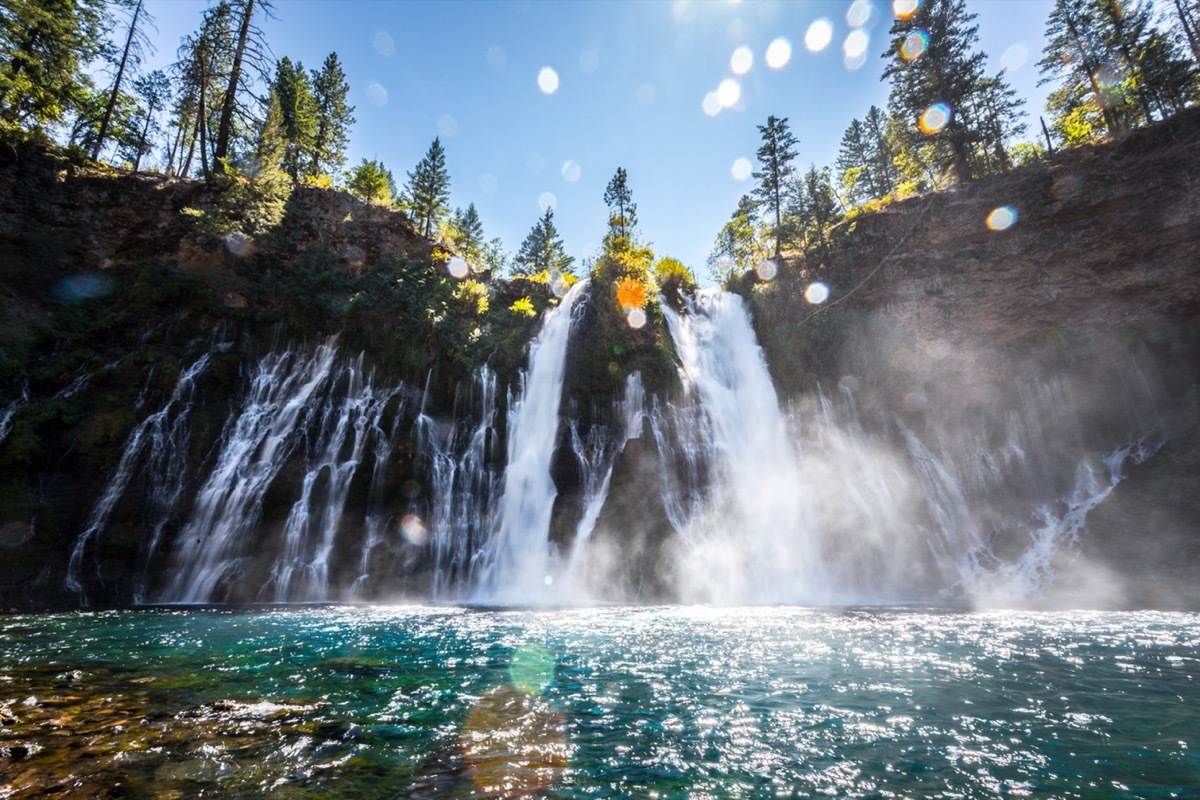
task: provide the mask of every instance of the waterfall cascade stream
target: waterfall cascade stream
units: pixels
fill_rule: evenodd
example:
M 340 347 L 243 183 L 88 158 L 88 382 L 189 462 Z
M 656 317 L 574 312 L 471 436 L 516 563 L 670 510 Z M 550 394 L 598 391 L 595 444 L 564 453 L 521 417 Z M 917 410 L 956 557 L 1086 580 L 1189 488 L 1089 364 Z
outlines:
M 136 486 L 144 486 L 145 520 L 137 600 L 172 603 L 373 601 L 402 598 L 508 604 L 593 602 L 622 554 L 604 509 L 632 498 L 610 495 L 629 441 L 641 440 L 632 459 L 658 459 L 636 490 L 671 526 L 658 576 L 669 599 L 720 604 L 976 602 L 1001 604 L 1037 597 L 1084 531 L 1085 518 L 1125 473 L 1161 445 L 1149 383 L 1132 379 L 1128 435 L 1104 452 L 1091 451 L 1066 378 L 1028 381 L 993 436 L 963 419 L 914 425 L 902 418 L 865 421 L 854 381 L 781 403 L 742 299 L 710 289 L 697 294 L 684 314 L 662 305 L 679 364 L 683 394 L 669 399 L 647 394 L 638 373 L 630 373 L 605 425 L 561 416 L 569 338 L 589 295 L 583 281 L 546 314 L 502 426 L 501 387 L 486 368 L 460 397 L 452 420 L 429 414 L 421 395 L 402 384 L 382 385 L 357 359 L 340 356 L 334 338 L 312 347 L 280 347 L 260 358 L 204 465 L 189 462 L 190 421 L 196 382 L 210 361 L 206 354 L 184 370 L 169 400 L 134 428 L 71 553 L 65 586 L 85 598 L 99 571 L 94 555 L 118 502 Z M 559 489 L 552 476 L 553 459 L 569 457 L 579 478 L 569 537 L 552 542 L 551 519 Z M 412 458 L 422 481 L 396 483 L 394 464 Z

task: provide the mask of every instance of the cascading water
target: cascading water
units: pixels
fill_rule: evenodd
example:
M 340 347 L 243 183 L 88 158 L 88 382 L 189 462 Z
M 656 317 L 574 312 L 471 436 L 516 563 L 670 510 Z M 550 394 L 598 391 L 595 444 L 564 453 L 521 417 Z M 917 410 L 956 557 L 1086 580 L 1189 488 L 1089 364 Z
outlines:
M 528 371 L 522 375 L 520 398 L 509 405 L 508 456 L 499 508 L 498 526 L 487 545 L 476 598 L 505 602 L 527 602 L 548 596 L 546 588 L 553 579 L 555 553 L 548 537 L 553 503 L 558 491 L 550 475 L 550 465 L 558 439 L 559 417 L 568 339 L 576 303 L 588 290 L 588 281 L 582 281 L 571 287 L 558 306 L 547 314 L 540 333 L 531 345 Z
M 303 479 L 300 498 L 293 504 L 285 525 L 282 549 L 271 570 L 271 579 L 261 596 L 279 602 L 315 602 L 333 599 L 330 584 L 331 558 L 339 531 L 344 525 L 342 520 L 352 480 L 369 444 L 383 437 L 380 425 L 385 406 L 398 390 L 377 390 L 364 374 L 361 355 L 341 371 L 346 387 L 340 401 L 322 404 L 322 416 L 317 427 L 320 431 L 316 457 Z
M 1018 399 L 998 434 L 985 435 L 987 418 L 925 419 L 920 435 L 895 419 L 869 434 L 860 420 L 851 379 L 836 402 L 821 394 L 782 414 L 743 303 L 735 296 L 709 291 L 698 294 L 689 316 L 665 312 L 695 405 L 652 412 L 651 427 L 667 468 L 663 470 L 663 505 L 678 533 L 676 588 L 681 599 L 725 602 L 922 602 L 935 599 L 1006 604 L 1037 596 L 1055 574 L 1055 565 L 1076 541 L 1087 514 L 1122 477 L 1124 463 L 1138 463 L 1159 447 L 1153 392 L 1142 375 L 1125 399 L 1131 434 L 1106 457 L 1095 457 L 1065 377 L 1017 384 Z
M 150 415 L 135 427 L 128 437 L 121 456 L 100 497 L 92 509 L 83 530 L 77 537 L 71 552 L 64 586 L 70 591 L 79 593 L 85 606 L 87 601 L 83 583 L 83 572 L 88 551 L 94 544 L 94 540 L 103 533 L 112 512 L 136 472 L 143 451 L 148 444 L 151 452 L 147 473 L 149 479 L 148 501 L 168 505 L 176 499 L 183 480 L 182 447 L 181 439 L 192 404 L 196 379 L 208 366 L 210 356 L 206 353 L 181 373 L 171 396 L 161 410 Z M 162 530 L 155 529 L 155 539 Z
M 662 304 L 681 364 L 685 386 L 695 394 L 704 414 L 705 457 L 711 471 L 709 500 L 699 516 L 687 520 L 683 536 L 691 545 L 680 549 L 680 591 L 685 600 L 715 602 L 824 601 L 829 597 L 821 562 L 821 539 L 810 520 L 795 450 L 763 357 L 740 296 L 708 289 L 697 293 L 690 314 L 681 317 Z
M 163 602 L 192 603 L 212 602 L 223 598 L 219 588 L 239 578 L 242 558 L 257 529 L 264 494 L 297 443 L 296 430 L 303 430 L 302 419 L 314 412 L 310 401 L 317 389 L 327 382 L 335 360 L 336 346 L 332 338 L 307 355 L 287 350 L 269 355 L 260 362 L 241 412 L 226 430 L 216 464 L 197 497 L 192 515 L 179 537 L 169 584 L 160 598 Z
M 495 374 L 485 368 L 476 379 L 479 396 L 477 424 L 464 431 L 454 424 L 440 424 L 422 412 L 417 424 L 430 477 L 432 501 L 424 523 L 409 518 L 409 531 L 426 531 L 432 552 L 432 598 L 441 601 L 458 599 L 469 585 L 473 563 L 488 533 L 497 491 L 498 477 L 489 457 L 489 449 L 496 435 L 497 385 Z

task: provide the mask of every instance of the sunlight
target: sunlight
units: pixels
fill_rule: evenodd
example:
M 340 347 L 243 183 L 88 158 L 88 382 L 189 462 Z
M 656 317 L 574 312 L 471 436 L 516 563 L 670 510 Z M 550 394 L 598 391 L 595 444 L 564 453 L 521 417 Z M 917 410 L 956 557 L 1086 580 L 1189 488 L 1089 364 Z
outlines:
M 788 63 L 791 57 L 792 51 L 790 42 L 785 38 L 780 37 L 771 42 L 766 52 L 765 59 L 768 66 L 772 69 L 780 69 Z
M 1005 230 L 1014 225 L 1018 217 L 1016 210 L 1007 206 L 1002 206 L 993 210 L 988 216 L 986 220 L 987 227 L 992 230 L 997 231 Z
M 917 30 L 909 33 L 905 38 L 901 46 L 901 56 L 907 61 L 913 61 L 924 53 L 928 45 L 928 36 L 926 32 L 922 30 Z
M 741 94 L 741 88 L 739 83 L 735 80 L 731 78 L 722 81 L 717 90 L 717 99 L 721 106 L 725 108 L 730 108 L 737 104 Z
M 922 132 L 928 134 L 934 134 L 942 130 L 949 121 L 951 114 L 951 110 L 948 105 L 941 103 L 937 103 L 925 110 L 920 119 L 919 126 Z
M 537 78 L 537 82 L 540 90 L 544 93 L 548 95 L 554 94 L 559 88 L 559 78 L 558 74 L 552 67 L 546 66 L 541 69 Z
M 740 76 L 744 75 L 751 69 L 753 62 L 753 52 L 748 46 L 742 45 L 735 50 L 730 59 L 730 68 L 734 74 Z
M 843 45 L 844 59 L 844 64 L 847 69 L 853 71 L 859 69 L 865 64 L 867 51 L 869 43 L 869 37 L 867 33 L 859 28 L 849 33 Z
M 810 25 L 805 35 L 805 45 L 808 50 L 812 52 L 820 52 L 826 48 L 832 40 L 833 32 L 832 24 L 827 19 L 818 19 Z

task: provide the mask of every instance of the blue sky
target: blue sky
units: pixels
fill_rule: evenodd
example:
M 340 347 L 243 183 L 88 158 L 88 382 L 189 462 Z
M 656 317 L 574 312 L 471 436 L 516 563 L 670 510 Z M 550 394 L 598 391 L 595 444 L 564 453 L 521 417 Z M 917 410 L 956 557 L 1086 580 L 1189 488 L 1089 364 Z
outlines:
M 880 78 L 893 10 L 891 0 L 772 2 L 706 0 L 582 2 L 319 0 L 275 0 L 275 17 L 263 24 L 273 53 L 316 69 L 332 50 L 344 63 L 357 121 L 351 132 L 348 161 L 377 157 L 389 168 L 400 185 L 437 135 L 446 149 L 453 207 L 476 203 L 488 238 L 499 236 L 513 253 L 550 201 L 569 253 L 579 261 L 596 253 L 605 229 L 604 189 L 617 167 L 625 167 L 638 210 L 640 234 L 659 254 L 677 257 L 709 283 L 706 259 L 717 233 L 754 182 L 734 169 L 740 158 L 754 165 L 759 126 L 771 115 L 786 117 L 800 141 L 797 167 L 832 164 L 846 126 L 873 104 L 885 106 L 889 87 Z M 1006 64 L 1010 82 L 1027 101 L 1031 138 L 1049 88 L 1036 86 L 1049 0 L 969 0 L 991 72 Z M 180 37 L 195 30 L 206 3 L 199 0 L 148 0 L 158 25 L 156 65 L 173 59 Z M 770 47 L 780 39 L 790 44 L 790 58 L 780 65 L 784 45 Z

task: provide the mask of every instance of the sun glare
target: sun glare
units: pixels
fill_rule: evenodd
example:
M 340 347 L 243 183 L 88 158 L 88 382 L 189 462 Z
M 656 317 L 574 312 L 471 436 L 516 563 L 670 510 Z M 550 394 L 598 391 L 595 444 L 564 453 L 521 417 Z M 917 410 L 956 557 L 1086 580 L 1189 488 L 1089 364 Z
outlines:
M 554 94 L 559 87 L 559 78 L 558 73 L 551 67 L 547 66 L 542 68 L 537 77 L 537 82 L 540 90 L 546 94 Z
M 765 59 L 768 66 L 772 69 L 780 69 L 788 63 L 791 57 L 792 51 L 790 42 L 785 38 L 780 37 L 771 42 L 766 52 Z
M 833 28 L 831 23 L 825 19 L 818 19 L 810 25 L 805 35 L 805 46 L 811 52 L 818 52 L 822 51 L 830 44 L 833 34 Z
M 731 70 L 734 74 L 739 76 L 744 75 L 750 70 L 753 64 L 753 51 L 747 46 L 744 45 L 737 48 L 732 55 L 730 61 L 730 66 Z

